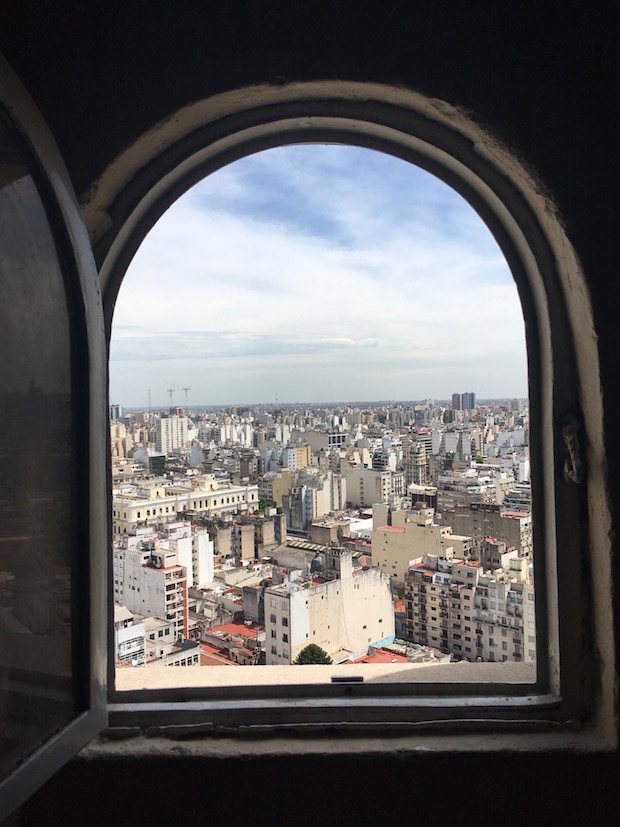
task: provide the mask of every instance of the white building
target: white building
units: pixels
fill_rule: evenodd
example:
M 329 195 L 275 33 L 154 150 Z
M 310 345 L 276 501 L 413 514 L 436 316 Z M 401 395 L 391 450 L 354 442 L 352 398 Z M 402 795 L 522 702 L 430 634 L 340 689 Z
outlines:
M 167 454 L 185 448 L 188 442 L 188 420 L 186 416 L 172 415 L 161 417 L 157 422 L 155 430 L 156 440 L 156 451 Z
M 114 605 L 114 629 L 115 663 L 126 663 L 136 666 L 144 665 L 146 661 L 145 646 L 145 625 L 143 621 L 136 621 L 132 612 L 123 606 Z
M 317 583 L 311 578 L 300 577 L 265 590 L 266 665 L 291 664 L 303 648 L 311 643 L 318 645 L 336 662 L 366 654 L 369 645 L 393 639 L 394 633 L 394 614 L 390 591 L 389 579 L 377 569 L 353 571 L 351 552 L 340 551 L 340 579 Z
M 174 633 L 177 638 L 186 637 L 188 626 L 187 591 L 187 570 L 178 564 L 176 553 L 172 550 L 156 547 L 155 540 L 142 540 L 138 538 L 123 538 L 124 541 L 115 545 L 113 559 L 114 600 L 118 605 L 126 607 L 130 612 L 147 617 L 159 617 L 173 624 Z
M 179 640 L 174 623 L 154 617 L 144 619 L 146 638 L 146 666 L 200 666 L 200 645 L 197 641 Z
M 209 586 L 214 580 L 214 544 L 206 530 L 191 532 L 184 537 L 172 538 L 167 541 L 170 549 L 176 552 L 179 565 L 185 568 L 187 572 L 187 587 Z

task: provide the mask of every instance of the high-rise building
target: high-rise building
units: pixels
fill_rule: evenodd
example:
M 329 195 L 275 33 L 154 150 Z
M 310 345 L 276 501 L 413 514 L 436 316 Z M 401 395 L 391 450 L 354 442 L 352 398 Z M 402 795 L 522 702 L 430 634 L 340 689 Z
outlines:
M 404 446 L 403 455 L 403 466 L 405 473 L 407 486 L 413 483 L 417 485 L 425 485 L 427 480 L 426 455 L 426 443 L 421 441 L 415 442 L 406 442 Z
M 135 537 L 125 539 L 114 548 L 113 562 L 114 574 L 114 599 L 117 604 L 126 607 L 130 612 L 139 614 L 145 617 L 157 617 L 173 623 L 175 637 L 186 637 L 188 628 L 187 582 L 187 570 L 178 564 L 176 552 L 170 549 L 158 548 L 155 540 L 142 541 Z
M 465 392 L 462 396 L 462 411 L 471 411 L 475 409 L 475 396 L 476 396 L 474 392 Z
M 461 560 L 450 561 L 428 555 L 422 562 L 410 567 L 405 590 L 406 618 L 406 637 L 415 643 L 434 646 L 443 651 L 468 660 L 533 662 L 536 657 L 536 636 L 534 610 L 534 590 L 528 572 L 528 562 L 512 553 L 502 555 L 503 568 L 484 572 L 478 562 Z
M 161 418 L 156 425 L 156 450 L 166 454 L 184 448 L 188 440 L 188 427 L 187 416 L 170 415 Z
M 455 410 L 461 410 L 461 394 L 457 393 L 453 393 L 452 396 L 452 409 Z

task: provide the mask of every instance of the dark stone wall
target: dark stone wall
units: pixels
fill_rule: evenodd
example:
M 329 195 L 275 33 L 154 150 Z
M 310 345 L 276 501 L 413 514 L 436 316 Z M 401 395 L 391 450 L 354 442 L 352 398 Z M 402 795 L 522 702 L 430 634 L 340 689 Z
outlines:
M 97 762 L 96 770 L 90 763 L 72 762 L 23 807 L 20 824 L 24 826 L 66 827 L 70 824 L 97 827 L 107 825 L 221 825 L 245 827 L 249 824 L 282 826 L 355 825 L 359 827 L 397 823 L 416 825 L 446 825 L 458 823 L 516 825 L 611 825 L 617 823 L 617 803 L 614 792 L 618 765 L 608 756 L 512 754 L 502 756 L 453 754 L 448 756 L 425 754 L 415 756 L 374 758 L 297 757 L 259 758 L 243 761 L 151 758 L 147 760 Z
M 581 262 L 590 288 L 599 343 L 606 418 L 606 435 L 614 499 L 614 525 L 619 520 L 616 464 L 620 458 L 617 310 L 620 305 L 618 257 L 618 48 L 615 4 L 607 2 L 411 2 L 196 2 L 123 2 L 67 0 L 61 3 L 4 0 L 0 30 L 0 48 L 26 86 L 55 134 L 78 194 L 87 192 L 102 170 L 142 132 L 186 103 L 243 85 L 317 79 L 346 79 L 399 84 L 463 107 L 507 143 L 534 170 L 557 203 Z M 246 762 L 192 759 L 88 762 L 73 761 L 39 792 L 22 811 L 22 824 L 118 824 L 278 822 L 290 818 L 300 825 L 322 821 L 367 824 L 397 819 L 444 823 L 463 815 L 471 818 L 479 804 L 493 821 L 529 823 L 614 823 L 617 755 L 423 755 L 400 758 L 255 758 Z M 620 573 L 616 557 L 614 579 L 619 585 Z

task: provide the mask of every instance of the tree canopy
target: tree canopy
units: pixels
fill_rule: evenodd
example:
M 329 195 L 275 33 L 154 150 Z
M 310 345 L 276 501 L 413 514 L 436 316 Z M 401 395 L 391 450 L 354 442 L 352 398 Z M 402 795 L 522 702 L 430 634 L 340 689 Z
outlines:
M 293 663 L 297 665 L 319 664 L 326 665 L 332 664 L 332 659 L 322 648 L 315 644 L 309 644 L 303 649 L 302 649 Z
M 268 508 L 276 508 L 277 506 L 276 502 L 272 499 L 266 498 L 260 498 L 258 506 L 258 511 L 264 511 Z

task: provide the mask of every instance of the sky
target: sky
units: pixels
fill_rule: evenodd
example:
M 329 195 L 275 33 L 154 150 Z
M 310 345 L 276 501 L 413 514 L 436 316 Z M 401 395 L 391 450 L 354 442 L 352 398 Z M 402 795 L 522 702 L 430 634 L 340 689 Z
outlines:
M 168 388 L 174 388 L 173 405 L 207 405 L 288 402 L 327 402 L 440 399 L 472 389 L 479 398 L 527 397 L 527 373 L 523 316 L 514 281 L 502 254 L 485 224 L 460 196 L 440 180 L 413 165 L 378 152 L 340 145 L 301 145 L 273 149 L 249 156 L 210 175 L 172 205 L 148 234 L 129 267 L 115 308 L 110 359 L 110 402 L 126 406 L 147 408 L 150 390 L 152 407 L 169 406 Z

